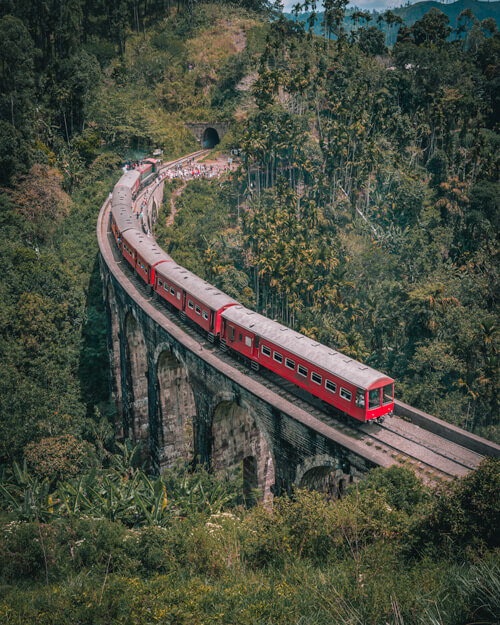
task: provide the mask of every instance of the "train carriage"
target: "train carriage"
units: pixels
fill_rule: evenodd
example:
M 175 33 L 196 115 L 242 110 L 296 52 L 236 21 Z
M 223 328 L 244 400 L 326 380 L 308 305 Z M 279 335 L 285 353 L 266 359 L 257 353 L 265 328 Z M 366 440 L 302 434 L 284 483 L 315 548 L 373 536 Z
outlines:
M 159 161 L 152 158 L 147 158 L 149 159 L 144 159 L 135 171 L 139 173 L 140 179 L 139 183 L 140 187 L 143 187 L 151 182 L 156 175 L 158 171 Z
M 221 341 L 231 349 L 274 372 L 360 421 L 379 419 L 393 410 L 394 402 L 394 383 L 393 379 L 339 352 L 312 340 L 280 324 L 241 306 L 235 306 L 224 311 L 221 316 L 223 320 L 221 335 Z
M 111 213 L 111 228 L 117 243 L 120 248 L 122 247 L 122 235 L 126 232 L 131 230 L 140 231 L 137 221 L 131 213 L 130 207 L 127 209 L 120 206 L 113 206 L 113 209 Z
M 207 332 L 208 337 L 212 342 L 220 333 L 221 320 L 220 313 L 228 307 L 237 305 L 238 302 L 186 269 L 174 263 L 158 267 L 155 287 L 155 291 L 179 310 L 183 311 L 186 316 Z
M 141 181 L 141 173 L 137 170 L 129 170 L 122 176 L 114 188 L 113 195 L 117 192 L 126 192 L 127 189 L 129 191 L 134 199 L 139 189 Z
M 147 284 L 151 286 L 155 284 L 156 276 L 156 271 L 159 264 L 172 261 L 171 257 L 159 247 L 154 239 L 148 237 L 140 230 L 129 230 L 123 234 L 123 241 L 126 246 L 129 253 L 129 262 L 136 269 L 137 273 L 143 280 Z

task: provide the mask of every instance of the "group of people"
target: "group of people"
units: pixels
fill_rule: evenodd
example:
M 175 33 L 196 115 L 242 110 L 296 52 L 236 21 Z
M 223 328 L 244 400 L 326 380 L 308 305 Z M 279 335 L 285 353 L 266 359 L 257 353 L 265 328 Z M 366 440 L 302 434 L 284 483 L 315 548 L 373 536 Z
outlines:
M 184 160 L 180 163 L 160 171 L 153 186 L 147 189 L 141 199 L 140 210 L 137 211 L 136 216 L 140 223 L 143 231 L 147 236 L 151 236 L 151 231 L 149 227 L 151 223 L 151 219 L 149 213 L 149 203 L 157 187 L 166 180 L 171 180 L 175 178 L 179 178 L 185 181 L 201 178 L 206 178 L 211 179 L 215 177 L 220 178 L 221 174 L 231 169 L 233 164 L 233 159 L 229 158 L 223 162 L 218 162 L 211 164 L 197 163 L 194 157 Z M 138 165 L 135 163 L 127 163 L 124 167 L 133 168 Z
M 215 177 L 220 178 L 222 173 L 230 169 L 232 163 L 232 159 L 228 159 L 227 164 L 218 163 L 212 164 L 196 163 L 194 157 L 184 161 L 165 170 L 159 175 L 158 180 L 171 180 L 175 178 L 179 178 L 186 181 L 201 178 L 206 178 L 211 179 Z

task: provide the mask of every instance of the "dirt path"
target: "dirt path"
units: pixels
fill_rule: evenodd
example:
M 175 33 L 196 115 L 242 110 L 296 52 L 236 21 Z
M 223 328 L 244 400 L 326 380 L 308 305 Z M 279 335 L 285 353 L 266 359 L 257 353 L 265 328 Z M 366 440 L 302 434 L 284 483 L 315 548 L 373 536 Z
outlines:
M 171 226 L 173 223 L 175 215 L 178 210 L 175 206 L 175 198 L 179 197 L 182 192 L 187 186 L 187 182 L 184 182 L 181 187 L 175 190 L 170 199 L 171 211 L 166 223 L 167 227 Z

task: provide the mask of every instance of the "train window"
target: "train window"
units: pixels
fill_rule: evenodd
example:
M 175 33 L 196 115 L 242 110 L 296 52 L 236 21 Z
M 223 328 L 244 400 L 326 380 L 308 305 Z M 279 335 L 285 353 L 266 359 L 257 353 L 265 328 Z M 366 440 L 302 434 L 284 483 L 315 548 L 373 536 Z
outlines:
M 259 336 L 255 336 L 255 346 L 257 350 L 259 347 L 260 342 L 260 338 Z
M 393 401 L 394 393 L 394 384 L 390 384 L 383 387 L 383 405 L 387 405 Z
M 305 367 L 299 364 L 297 368 L 297 372 L 301 375 L 305 377 L 307 377 L 308 371 L 309 370 Z
M 177 293 L 177 299 L 180 300 L 181 298 L 181 293 L 179 290 Z
M 188 300 L 188 307 L 192 310 L 194 307 L 193 302 L 190 300 Z
M 172 287 L 170 287 L 170 294 L 174 296 L 175 296 L 175 289 Z
M 197 315 L 201 315 L 201 309 L 200 307 L 196 305 L 195 308 L 195 312 Z
M 348 401 L 351 401 L 352 397 L 352 393 L 346 389 L 345 390 L 342 386 L 340 389 L 339 395 L 340 393 L 340 397 Z
M 162 287 L 163 285 L 162 281 L 160 280 L 158 280 L 158 283 L 159 287 Z
M 315 372 L 311 372 L 311 380 L 316 383 L 318 384 L 322 384 L 322 376 L 321 376 Z
M 334 383 L 327 379 L 326 381 L 325 379 L 325 388 L 329 391 L 333 393 L 336 393 L 337 388 L 335 383 Z
M 230 340 L 233 341 L 234 341 L 235 334 L 235 330 L 234 327 L 229 325 L 228 328 L 228 335 Z
M 203 313 L 202 315 L 203 319 L 208 320 L 208 313 L 204 310 L 203 309 Z
M 283 361 L 283 357 L 280 353 L 276 352 L 274 352 L 273 355 L 273 359 L 279 363 L 281 364 Z
M 368 396 L 368 404 L 369 410 L 376 409 L 374 408 L 379 408 L 381 405 L 381 390 L 382 389 L 378 388 L 377 389 L 373 389 L 369 391 Z
M 251 337 L 245 336 L 245 345 L 250 348 L 252 347 L 252 341 Z
M 238 338 L 239 342 L 242 342 L 242 338 L 243 338 L 241 333 L 239 333 L 239 337 Z
M 361 389 L 357 389 L 356 394 L 355 406 L 365 409 L 365 391 Z
M 261 349 L 262 354 L 268 357 L 272 356 L 271 355 L 271 352 L 270 348 L 264 345 L 263 345 Z
M 286 358 L 285 361 L 285 366 L 290 369 L 293 370 L 295 370 L 295 363 L 292 359 L 288 358 Z

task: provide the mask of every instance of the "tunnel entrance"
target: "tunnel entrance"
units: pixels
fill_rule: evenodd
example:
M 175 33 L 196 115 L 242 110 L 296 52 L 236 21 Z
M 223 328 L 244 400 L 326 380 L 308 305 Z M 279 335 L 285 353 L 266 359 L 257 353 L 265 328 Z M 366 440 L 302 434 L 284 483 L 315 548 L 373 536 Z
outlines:
M 207 149 L 211 149 L 215 147 L 215 145 L 219 144 L 220 140 L 218 132 L 213 128 L 209 127 L 204 131 L 202 143 L 203 143 L 203 148 Z

